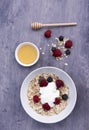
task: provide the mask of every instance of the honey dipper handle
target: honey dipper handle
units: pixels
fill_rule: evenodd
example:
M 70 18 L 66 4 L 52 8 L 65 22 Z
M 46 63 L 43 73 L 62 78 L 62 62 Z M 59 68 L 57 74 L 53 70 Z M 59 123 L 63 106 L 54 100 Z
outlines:
M 59 27 L 64 26 L 74 26 L 78 24 L 76 22 L 72 22 L 70 23 L 61 23 L 49 24 L 44 24 L 42 25 L 43 27 L 50 26 L 48 27 L 57 26 L 61 26 Z

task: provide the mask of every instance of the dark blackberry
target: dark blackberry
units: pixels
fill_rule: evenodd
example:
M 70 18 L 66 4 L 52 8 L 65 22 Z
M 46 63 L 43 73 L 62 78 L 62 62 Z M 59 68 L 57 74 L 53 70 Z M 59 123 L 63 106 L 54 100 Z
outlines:
M 59 39 L 61 41 L 63 41 L 64 40 L 64 36 L 60 36 Z
M 48 82 L 52 82 L 53 81 L 52 77 L 48 77 L 47 80 Z
M 69 99 L 68 98 L 68 96 L 69 95 L 66 94 L 62 95 L 62 99 L 65 100 Z
M 50 50 L 55 51 L 56 49 L 56 47 L 52 47 L 52 49 Z
M 65 53 L 66 55 L 70 55 L 71 53 L 71 51 L 70 50 L 66 50 Z

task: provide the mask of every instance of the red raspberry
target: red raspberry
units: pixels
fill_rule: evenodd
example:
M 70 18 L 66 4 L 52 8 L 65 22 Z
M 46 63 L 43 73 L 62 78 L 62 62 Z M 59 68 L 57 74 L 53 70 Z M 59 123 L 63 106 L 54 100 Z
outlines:
M 73 44 L 71 40 L 67 40 L 65 43 L 65 48 L 70 48 L 74 45 Z
M 46 104 L 43 104 L 43 109 L 46 110 L 50 110 L 51 109 L 48 103 L 44 103 Z
M 39 84 L 40 84 L 40 87 L 43 87 L 48 85 L 48 82 L 44 79 L 42 80 L 41 80 Z
M 60 103 L 60 98 L 55 98 L 54 104 L 56 105 Z
M 44 35 L 46 38 L 50 38 L 52 33 L 52 31 L 50 30 L 46 30 L 48 31 L 45 31 Z
M 38 103 L 40 101 L 40 97 L 39 99 L 38 95 L 34 95 L 33 97 L 33 101 L 36 103 Z
M 55 49 L 57 50 L 53 51 L 53 56 L 56 57 L 61 57 L 62 55 L 62 53 L 60 49 Z
M 57 81 L 56 79 L 56 85 L 58 89 L 62 86 L 64 86 L 64 84 L 62 80 L 58 79 Z

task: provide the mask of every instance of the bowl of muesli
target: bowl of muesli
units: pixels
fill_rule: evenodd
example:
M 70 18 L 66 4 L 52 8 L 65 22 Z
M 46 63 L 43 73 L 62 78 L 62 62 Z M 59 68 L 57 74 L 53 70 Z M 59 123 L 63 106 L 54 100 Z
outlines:
M 69 75 L 67 73 L 60 69 L 55 67 L 51 67 L 47 66 L 48 67 L 42 67 L 37 69 L 33 71 L 29 74 L 28 75 L 23 82 L 21 87 L 20 94 L 21 103 L 24 109 L 29 116 L 38 121 L 44 123 L 55 123 L 60 121 L 66 118 L 73 110 L 76 103 L 77 97 L 77 93 L 75 85 L 73 81 Z

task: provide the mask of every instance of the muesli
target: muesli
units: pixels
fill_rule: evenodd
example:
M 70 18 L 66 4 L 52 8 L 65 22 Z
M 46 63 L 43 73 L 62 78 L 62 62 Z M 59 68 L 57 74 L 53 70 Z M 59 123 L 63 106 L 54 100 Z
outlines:
M 60 79 L 61 78 L 52 73 L 43 73 L 38 75 L 37 75 L 33 78 L 29 84 L 28 89 L 27 95 L 30 107 L 31 107 L 38 113 L 42 115 L 44 115 L 51 116 L 59 113 L 64 109 L 66 108 L 68 102 L 69 94 L 69 90 L 68 86 L 64 83 L 64 81 Z

